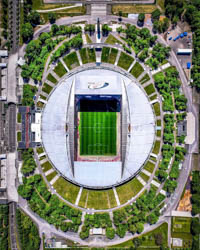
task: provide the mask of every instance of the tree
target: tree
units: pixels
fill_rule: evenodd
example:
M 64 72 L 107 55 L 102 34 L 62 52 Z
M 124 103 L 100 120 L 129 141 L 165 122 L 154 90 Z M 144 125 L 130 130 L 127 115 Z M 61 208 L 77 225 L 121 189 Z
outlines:
M 112 227 L 108 227 L 107 229 L 106 227 L 106 237 L 109 239 L 113 239 L 115 236 L 115 231 Z
M 22 25 L 22 37 L 24 42 L 26 42 L 31 39 L 32 39 L 33 35 L 33 28 L 31 24 L 30 23 L 26 23 Z
M 155 20 L 159 20 L 161 13 L 159 9 L 157 9 L 152 12 L 152 16 L 151 16 L 154 23 Z
M 120 23 L 122 20 L 123 12 L 121 10 L 118 12 L 119 18 Z
M 31 24 L 33 27 L 34 27 L 39 24 L 40 24 L 40 14 L 36 11 L 31 11 L 29 15 L 28 16 L 28 20 Z
M 137 234 L 138 232 L 139 234 L 144 230 L 144 226 L 143 223 L 140 222 L 136 223 Z
M 162 233 L 157 233 L 153 236 L 155 237 L 155 241 L 156 245 L 161 246 L 163 243 L 163 237 Z
M 145 14 L 144 13 L 140 13 L 138 16 L 138 21 L 140 22 L 144 22 L 145 16 Z
M 102 27 L 103 36 L 107 36 L 108 35 L 111 30 L 112 32 L 112 28 L 110 28 L 107 24 L 103 24 Z
M 48 15 L 48 19 L 51 24 L 55 23 L 56 19 L 56 14 L 53 12 L 49 12 Z

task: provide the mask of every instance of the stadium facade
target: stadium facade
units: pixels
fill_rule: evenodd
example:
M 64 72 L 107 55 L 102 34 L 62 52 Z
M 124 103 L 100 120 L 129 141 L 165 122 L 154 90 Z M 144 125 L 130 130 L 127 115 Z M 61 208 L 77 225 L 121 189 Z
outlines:
M 155 123 L 153 110 L 145 93 L 141 87 L 132 79 L 114 71 L 99 68 L 101 69 L 90 69 L 79 72 L 71 76 L 65 76 L 56 87 L 50 96 L 42 114 L 42 139 L 43 145 L 49 159 L 53 165 L 62 176 L 72 182 L 79 185 L 90 188 L 100 189 L 118 185 L 130 179 L 138 173 L 147 159 L 151 151 L 154 142 L 155 132 Z M 110 119 L 107 115 L 110 111 L 115 118 L 114 114 L 116 111 L 116 128 L 114 118 Z M 79 150 L 82 144 L 83 149 Z M 115 146 L 115 142 L 117 147 L 115 152 Z M 111 147 L 113 151 L 109 151 Z

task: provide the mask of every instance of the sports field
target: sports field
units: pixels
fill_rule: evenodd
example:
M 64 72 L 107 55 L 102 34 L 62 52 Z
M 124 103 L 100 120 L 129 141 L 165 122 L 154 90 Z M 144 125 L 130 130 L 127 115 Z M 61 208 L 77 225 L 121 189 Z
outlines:
M 117 112 L 79 112 L 79 139 L 80 151 L 80 155 L 92 155 L 96 156 L 109 155 L 116 155 L 117 151 L 117 147 L 116 143 L 117 137 Z

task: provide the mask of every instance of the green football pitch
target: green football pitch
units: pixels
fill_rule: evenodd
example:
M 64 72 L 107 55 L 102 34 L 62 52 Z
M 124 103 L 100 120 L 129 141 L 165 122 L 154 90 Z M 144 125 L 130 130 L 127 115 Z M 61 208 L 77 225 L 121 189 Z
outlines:
M 117 129 L 117 113 L 115 112 L 80 112 L 79 134 L 80 136 L 80 155 L 116 155 L 116 151 L 117 151 L 116 147 Z

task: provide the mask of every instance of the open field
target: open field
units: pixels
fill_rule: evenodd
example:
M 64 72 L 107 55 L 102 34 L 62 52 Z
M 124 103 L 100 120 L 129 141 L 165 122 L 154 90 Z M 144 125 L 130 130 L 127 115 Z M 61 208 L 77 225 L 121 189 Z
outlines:
M 47 77 L 47 81 L 48 80 L 53 83 L 56 84 L 57 82 L 57 81 L 54 76 L 50 73 L 49 73 Z
M 121 205 L 122 204 L 126 202 L 136 195 L 142 188 L 144 186 L 135 178 L 125 184 L 122 185 L 116 188 L 116 190 L 118 194 Z
M 42 91 L 48 94 L 50 93 L 53 88 L 49 85 L 46 83 L 44 83 L 42 89 Z
M 159 247 L 160 246 L 156 245 L 155 239 L 157 234 L 162 234 L 163 243 L 162 245 L 166 247 L 167 247 L 168 233 L 168 224 L 166 223 L 164 223 L 152 231 L 149 232 L 137 238 L 143 239 L 142 242 L 141 246 L 138 247 L 137 250 L 147 249 L 150 250 L 150 249 L 153 250 L 159 249 Z M 112 247 L 116 247 L 116 249 L 123 249 L 125 248 L 134 247 L 133 241 L 132 239 L 130 240 L 117 245 L 112 246 Z
M 152 83 L 150 84 L 143 89 L 146 91 L 147 95 L 150 95 L 154 93 L 155 91 L 154 85 Z
M 81 197 L 79 202 L 79 206 L 88 208 L 103 209 L 107 209 L 111 207 L 116 207 L 117 205 L 113 190 L 112 189 L 101 191 L 93 190 L 89 190 L 84 188 L 82 192 Z
M 130 72 L 135 78 L 138 78 L 144 71 L 143 67 L 137 62 L 136 62 L 132 68 Z
M 116 155 L 116 150 L 117 150 L 116 146 L 117 128 L 116 129 L 117 113 L 115 112 L 80 112 L 80 122 L 79 126 L 80 144 L 80 155 Z
M 153 171 L 155 166 L 152 162 L 148 161 L 144 166 L 144 169 L 150 172 L 151 174 Z
M 65 199 L 72 203 L 75 203 L 80 187 L 77 186 L 67 181 L 64 178 L 60 177 L 59 178 L 53 185 L 53 186 L 56 190 L 58 194 L 59 194 Z
M 121 11 L 124 13 L 139 13 L 137 14 L 144 13 L 151 13 L 156 9 L 156 5 L 150 5 L 134 4 L 117 4 L 112 6 L 112 13 L 114 14 L 118 14 L 120 10 Z
M 63 59 L 65 63 L 69 69 L 69 70 L 74 69 L 74 68 L 79 66 L 80 65 L 79 62 L 76 52 L 73 52 L 71 53 L 63 58 Z
M 121 52 L 120 57 L 118 62 L 118 66 L 124 68 L 126 70 L 128 70 L 130 66 L 134 60 L 133 57 L 132 57 L 128 55 L 123 52 Z
M 150 78 L 148 74 L 146 73 L 142 78 L 140 81 L 141 84 L 143 84 L 148 81 L 150 80 Z
M 120 41 L 113 36 L 114 35 L 109 34 L 108 38 L 106 39 L 105 43 L 113 45 L 117 44 L 115 43 L 122 44 L 121 41 Z
M 115 63 L 118 52 L 118 50 L 114 48 L 111 48 L 111 50 L 109 56 L 108 63 L 113 64 Z
M 54 70 L 55 73 L 60 77 L 61 77 L 65 74 L 67 73 L 67 72 L 62 63 L 59 61 L 57 65 Z

